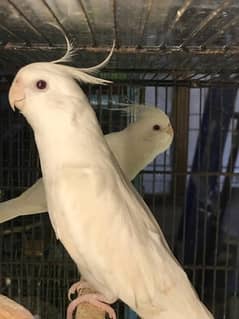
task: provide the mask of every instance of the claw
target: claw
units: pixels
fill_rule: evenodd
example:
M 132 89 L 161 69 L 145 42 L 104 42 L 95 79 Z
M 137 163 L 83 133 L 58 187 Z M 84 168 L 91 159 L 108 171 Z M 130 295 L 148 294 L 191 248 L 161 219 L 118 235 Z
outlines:
M 72 285 L 69 289 L 68 292 L 68 300 L 71 301 L 72 301 L 71 295 L 75 294 L 76 293 L 78 294 L 79 293 L 81 289 L 89 289 L 91 288 L 87 282 L 83 279 L 81 279 L 81 280 L 73 284 Z
M 69 305 L 67 309 L 67 319 L 72 319 L 73 317 L 73 313 L 79 304 L 84 303 L 88 303 L 93 305 L 103 311 L 107 313 L 111 319 L 116 319 L 116 314 L 113 308 L 104 302 L 107 302 L 105 298 L 101 295 L 96 293 L 90 293 L 92 294 L 88 294 L 80 296 L 73 300 Z

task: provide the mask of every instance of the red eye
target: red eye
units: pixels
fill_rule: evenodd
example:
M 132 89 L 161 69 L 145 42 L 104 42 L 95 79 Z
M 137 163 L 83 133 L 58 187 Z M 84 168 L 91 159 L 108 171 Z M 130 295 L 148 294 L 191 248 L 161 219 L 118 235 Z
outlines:
M 47 82 L 43 80 L 40 80 L 36 82 L 36 87 L 39 89 L 45 89 L 47 85 Z
M 160 126 L 157 124 L 156 123 L 153 127 L 153 130 L 160 130 Z

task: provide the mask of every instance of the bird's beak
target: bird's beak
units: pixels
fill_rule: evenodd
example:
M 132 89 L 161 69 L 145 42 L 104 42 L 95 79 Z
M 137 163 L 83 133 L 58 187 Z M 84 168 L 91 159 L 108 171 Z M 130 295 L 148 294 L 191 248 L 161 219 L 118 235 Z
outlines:
M 11 86 L 10 88 L 9 95 L 9 102 L 11 107 L 15 112 L 15 108 L 22 110 L 22 109 L 24 106 L 25 101 L 24 88 L 20 81 L 14 81 Z
M 171 136 L 175 135 L 174 134 L 173 128 L 172 127 L 170 123 L 169 123 L 167 128 L 166 128 L 165 132 Z

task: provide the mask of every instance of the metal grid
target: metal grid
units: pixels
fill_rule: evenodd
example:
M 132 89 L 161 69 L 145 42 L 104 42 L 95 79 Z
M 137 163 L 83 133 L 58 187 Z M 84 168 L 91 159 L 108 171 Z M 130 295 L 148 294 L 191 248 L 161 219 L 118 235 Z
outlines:
M 94 65 L 104 57 L 113 40 L 116 40 L 116 49 L 113 57 L 107 69 L 116 76 L 120 72 L 124 79 L 139 80 L 196 80 L 196 84 L 200 79 L 215 81 L 222 80 L 226 82 L 238 81 L 238 56 L 239 50 L 238 35 L 238 22 L 239 4 L 237 0 L 169 0 L 165 1 L 145 0 L 132 1 L 122 0 L 67 0 L 25 0 L 21 1 L 13 0 L 3 0 L 0 4 L 0 68 L 3 74 L 13 73 L 22 65 L 36 61 L 48 61 L 60 56 L 65 46 L 63 35 L 49 23 L 57 25 L 72 40 L 79 54 L 73 62 L 82 66 Z
M 105 133 L 124 128 L 129 119 L 123 117 L 116 111 L 112 111 L 112 102 L 124 101 L 147 103 L 161 107 L 170 115 L 176 132 L 173 146 L 166 154 L 161 155 L 136 178 L 134 183 L 154 213 L 164 232 L 171 247 L 183 265 L 201 298 L 214 313 L 216 319 L 236 319 L 239 313 L 233 315 L 238 299 L 239 288 L 238 237 L 231 235 L 226 216 L 236 212 L 230 206 L 233 192 L 238 191 L 239 163 L 238 150 L 239 142 L 238 118 L 239 101 L 236 95 L 237 88 L 199 88 L 158 86 L 150 85 L 146 87 L 120 84 L 109 87 L 90 87 L 86 89 Z M 11 296 L 45 319 L 50 318 L 64 318 L 65 314 L 67 288 L 79 277 L 76 268 L 59 242 L 56 241 L 47 216 L 48 215 L 22 217 L 0 225 L 0 256 L 1 292 Z M 1 200 L 6 200 L 20 193 L 35 181 L 40 175 L 39 163 L 31 130 L 22 117 L 12 113 L 6 102 L 6 93 L 1 93 L 1 103 L 4 112 L 0 118 L 1 137 L 0 154 L 0 180 Z M 213 130 L 213 139 L 206 121 L 219 123 L 221 130 Z M 122 305 L 118 305 L 119 317 L 125 318 Z M 209 160 L 215 161 L 215 157 L 219 159 L 216 164 Z M 192 195 L 194 207 L 190 206 Z M 207 145 L 206 152 L 203 145 Z M 192 230 L 190 222 L 194 225 Z

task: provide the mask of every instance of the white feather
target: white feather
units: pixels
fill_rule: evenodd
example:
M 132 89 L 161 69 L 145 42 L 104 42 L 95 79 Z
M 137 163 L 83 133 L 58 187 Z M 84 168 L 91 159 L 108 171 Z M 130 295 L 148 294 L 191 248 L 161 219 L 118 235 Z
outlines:
M 65 34 L 65 38 L 67 45 L 67 49 L 64 55 L 60 58 L 56 60 L 52 61 L 50 62 L 52 63 L 56 63 L 54 64 L 61 63 L 72 62 L 73 58 L 76 54 L 76 49 L 74 49 L 73 45 L 74 44 L 70 42 L 66 35 Z
M 72 62 L 73 58 L 76 54 L 77 49 L 73 48 L 73 43 L 69 40 L 65 32 L 61 27 L 56 25 L 52 23 L 47 23 L 58 29 L 63 35 L 65 39 L 66 43 L 66 51 L 64 55 L 60 58 L 56 60 L 51 61 L 51 63 L 58 64 L 56 63 L 61 63 Z M 87 68 L 83 68 L 77 69 L 80 71 L 84 73 L 93 74 L 98 72 L 107 65 L 111 58 L 115 48 L 115 41 L 114 39 L 112 47 L 109 54 L 102 62 L 95 66 Z M 89 82 L 87 83 L 91 83 L 93 82 Z M 99 83 L 95 83 L 93 84 L 97 84 Z M 111 82 L 106 82 L 109 83 Z
M 84 72 L 92 74 L 93 72 L 93 74 L 98 72 L 107 65 L 111 58 L 115 48 L 115 41 L 114 39 L 113 44 L 111 50 L 109 54 L 106 58 L 106 59 L 102 61 L 102 62 L 95 66 L 87 68 L 81 68 L 81 71 Z
M 50 25 L 54 27 L 60 31 L 63 35 L 65 39 L 67 47 L 66 50 L 65 54 L 60 58 L 56 60 L 50 62 L 53 63 L 59 63 L 72 62 L 72 59 L 75 54 L 76 54 L 76 50 L 74 49 L 73 44 L 68 38 L 64 30 L 59 26 L 53 23 L 47 23 Z
M 86 83 L 90 84 L 103 85 L 111 84 L 113 82 L 108 80 L 98 78 L 87 73 L 80 68 L 76 68 L 68 66 L 60 65 L 58 66 L 61 67 L 62 67 L 63 71 L 64 71 L 80 82 Z

